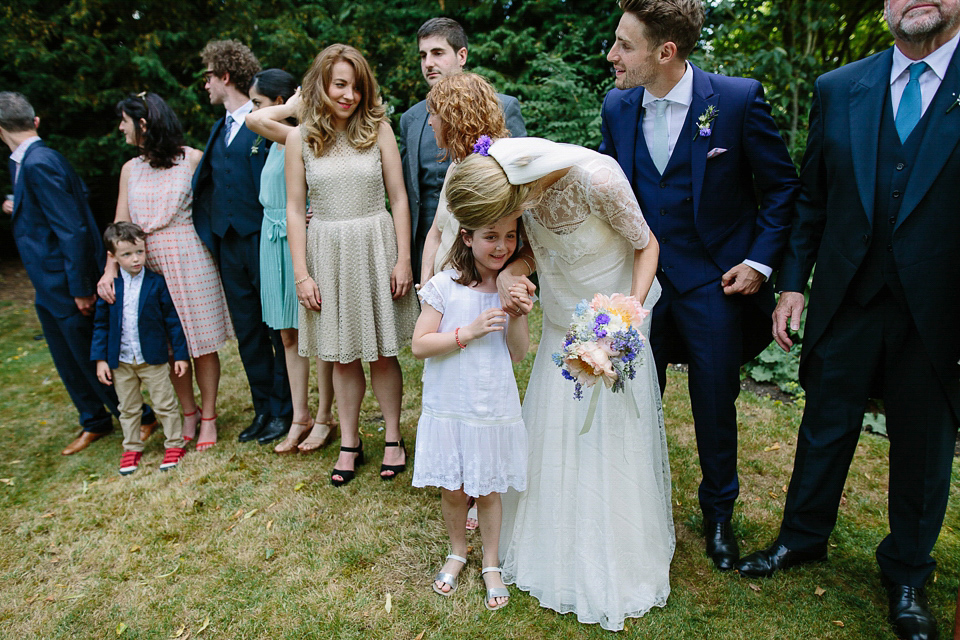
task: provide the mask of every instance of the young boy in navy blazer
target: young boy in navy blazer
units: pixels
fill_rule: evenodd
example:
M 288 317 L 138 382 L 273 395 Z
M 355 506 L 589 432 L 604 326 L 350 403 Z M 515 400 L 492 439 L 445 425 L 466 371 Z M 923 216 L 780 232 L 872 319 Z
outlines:
M 120 276 L 115 279 L 116 302 L 110 305 L 103 300 L 97 300 L 90 358 L 97 363 L 97 376 L 103 384 L 115 386 L 119 401 L 120 421 L 124 437 L 120 469 L 120 475 L 129 475 L 138 469 L 144 446 L 140 436 L 139 417 L 142 400 L 141 383 L 147 388 L 164 431 L 166 452 L 159 469 L 165 471 L 176 466 L 185 453 L 180 412 L 170 377 L 168 344 L 172 346 L 175 375 L 182 376 L 187 370 L 188 352 L 182 326 L 163 278 L 145 268 L 145 234 L 139 226 L 129 222 L 118 222 L 108 226 L 103 237 L 108 254 L 116 260 L 121 268 Z

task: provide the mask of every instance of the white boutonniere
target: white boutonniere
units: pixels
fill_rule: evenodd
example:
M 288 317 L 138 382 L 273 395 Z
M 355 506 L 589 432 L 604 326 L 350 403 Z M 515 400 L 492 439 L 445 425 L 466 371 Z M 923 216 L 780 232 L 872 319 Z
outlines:
M 694 138 L 695 141 L 697 136 L 704 137 L 709 137 L 712 133 L 712 126 L 717 117 L 718 117 L 719 111 L 714 105 L 709 105 L 703 113 L 698 118 L 697 123 L 698 131 Z
M 954 100 L 949 106 L 946 111 L 946 113 L 949 113 L 960 104 L 960 97 L 958 97 L 956 93 L 953 93 Z
M 258 135 L 253 144 L 250 151 L 249 156 L 258 155 L 260 150 L 259 147 L 264 140 L 263 136 Z

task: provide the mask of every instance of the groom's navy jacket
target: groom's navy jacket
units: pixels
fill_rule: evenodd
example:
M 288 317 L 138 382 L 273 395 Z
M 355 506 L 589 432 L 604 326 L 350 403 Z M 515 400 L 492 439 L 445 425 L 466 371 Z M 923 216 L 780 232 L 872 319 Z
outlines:
M 703 477 L 699 491 L 701 509 L 707 522 L 729 522 L 739 490 L 737 471 L 737 418 L 735 402 L 740 390 L 739 367 L 762 351 L 771 341 L 771 315 L 774 304 L 772 285 L 766 281 L 755 295 L 724 295 L 721 282 L 724 273 L 747 260 L 777 269 L 785 246 L 799 182 L 795 169 L 764 99 L 761 85 L 753 80 L 708 74 L 692 65 L 692 101 L 674 149 L 661 175 L 652 161 L 642 129 L 643 88 L 609 91 L 602 109 L 603 140 L 600 151 L 615 157 L 633 186 L 644 215 L 660 246 L 658 277 L 664 291 L 653 311 L 650 340 L 662 393 L 666 385 L 666 363 L 690 362 L 688 382 Z M 700 135 L 698 120 L 712 107 L 716 114 L 709 135 Z
M 777 269 L 786 243 L 798 182 L 795 169 L 764 100 L 762 86 L 754 80 L 705 73 L 693 64 L 693 98 L 684 127 L 663 177 L 655 169 L 641 130 L 643 87 L 608 92 L 603 105 L 601 151 L 616 158 L 632 184 L 648 224 L 661 245 L 661 278 L 665 277 L 682 293 L 721 277 L 728 270 L 747 259 Z M 773 289 L 767 282 L 758 293 L 748 298 L 755 304 L 744 310 L 744 361 L 750 360 L 771 341 L 770 316 L 773 306 Z M 711 105 L 719 112 L 708 136 L 700 136 L 696 121 Z M 687 362 L 686 354 L 676 350 L 669 354 L 669 362 Z

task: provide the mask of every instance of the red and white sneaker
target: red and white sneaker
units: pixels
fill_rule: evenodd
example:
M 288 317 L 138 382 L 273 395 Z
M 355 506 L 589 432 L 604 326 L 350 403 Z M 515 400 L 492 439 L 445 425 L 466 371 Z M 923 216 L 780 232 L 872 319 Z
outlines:
M 131 451 L 125 451 L 122 455 L 120 464 L 119 473 L 122 475 L 129 475 L 133 473 L 138 469 L 142 454 L 141 452 Z
M 185 448 L 174 447 L 166 449 L 163 460 L 159 468 L 162 471 L 166 471 L 176 467 L 181 459 L 183 458 L 186 452 Z

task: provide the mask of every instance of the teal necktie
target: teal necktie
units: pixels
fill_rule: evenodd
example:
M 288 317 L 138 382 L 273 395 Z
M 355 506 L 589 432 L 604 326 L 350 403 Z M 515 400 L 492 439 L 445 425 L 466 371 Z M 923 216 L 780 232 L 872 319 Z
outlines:
M 919 78 L 928 68 L 928 64 L 924 62 L 912 63 L 909 68 L 910 76 L 902 95 L 895 120 L 896 128 L 902 143 L 906 141 L 922 116 L 922 100 L 919 82 Z

